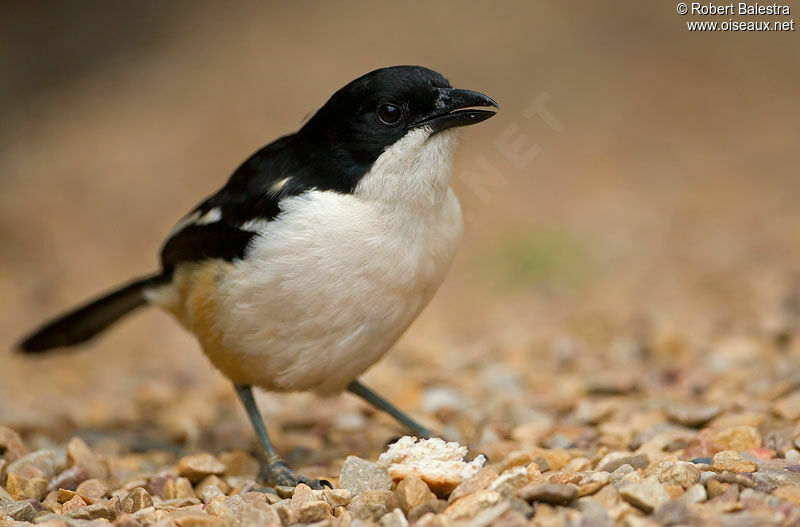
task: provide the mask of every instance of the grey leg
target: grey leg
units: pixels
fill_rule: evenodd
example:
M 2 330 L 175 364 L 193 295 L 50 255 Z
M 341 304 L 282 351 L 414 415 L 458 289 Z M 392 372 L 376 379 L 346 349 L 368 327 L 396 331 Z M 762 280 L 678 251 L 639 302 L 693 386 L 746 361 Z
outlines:
M 415 435 L 420 438 L 428 438 L 432 436 L 431 431 L 398 409 L 387 400 L 374 392 L 359 381 L 354 379 L 347 387 L 348 391 L 360 397 L 377 408 L 389 414 L 411 431 Z
M 300 483 L 305 483 L 315 490 L 333 486 L 327 481 L 307 478 L 293 472 L 283 460 L 279 457 L 270 440 L 260 412 L 254 399 L 251 385 L 235 385 L 236 392 L 245 408 L 265 455 L 265 463 L 262 468 L 261 478 L 268 484 L 279 486 L 289 486 L 293 487 Z

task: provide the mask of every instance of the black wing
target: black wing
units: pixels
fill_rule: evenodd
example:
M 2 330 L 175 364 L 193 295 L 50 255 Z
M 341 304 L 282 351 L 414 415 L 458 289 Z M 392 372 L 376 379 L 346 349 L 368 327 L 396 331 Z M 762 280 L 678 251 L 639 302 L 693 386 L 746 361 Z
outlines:
M 309 188 L 301 182 L 302 178 L 292 177 L 291 164 L 281 161 L 291 152 L 290 135 L 263 148 L 254 154 L 237 169 L 223 188 L 196 207 L 186 218 L 191 218 L 168 238 L 161 251 L 161 262 L 165 272 L 171 273 L 178 264 L 215 258 L 231 261 L 244 256 L 248 243 L 257 233 L 242 226 L 253 220 L 273 220 L 280 211 L 279 201 L 289 195 L 296 195 Z M 277 188 L 275 184 L 284 181 L 283 185 Z
M 349 193 L 353 191 L 360 177 L 368 170 L 371 163 L 356 162 L 347 151 L 340 146 L 325 143 L 326 139 L 317 139 L 311 143 L 303 134 L 304 129 L 299 132 L 279 139 L 256 152 L 237 169 L 224 187 L 193 210 L 188 217 L 197 219 L 211 213 L 204 221 L 188 221 L 167 240 L 161 252 L 162 265 L 167 275 L 181 263 L 213 258 L 220 258 L 228 261 L 243 257 L 250 241 L 257 233 L 247 229 L 247 223 L 253 220 L 272 220 L 279 214 L 281 200 L 313 189 Z
M 161 251 L 161 262 L 165 271 L 172 271 L 176 265 L 186 262 L 195 261 L 211 258 L 219 258 L 230 261 L 236 258 L 242 258 L 248 243 L 255 234 L 254 232 L 240 229 L 234 226 L 217 223 L 205 225 L 188 225 L 168 239 Z

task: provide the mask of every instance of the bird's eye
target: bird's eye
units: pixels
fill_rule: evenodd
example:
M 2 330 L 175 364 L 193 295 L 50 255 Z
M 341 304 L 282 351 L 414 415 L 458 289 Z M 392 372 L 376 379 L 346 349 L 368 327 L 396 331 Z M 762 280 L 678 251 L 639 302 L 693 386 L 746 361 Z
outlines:
M 403 113 L 402 109 L 398 105 L 388 104 L 389 103 L 380 105 L 377 111 L 377 115 L 381 122 L 388 125 L 393 125 L 398 123 L 402 117 Z

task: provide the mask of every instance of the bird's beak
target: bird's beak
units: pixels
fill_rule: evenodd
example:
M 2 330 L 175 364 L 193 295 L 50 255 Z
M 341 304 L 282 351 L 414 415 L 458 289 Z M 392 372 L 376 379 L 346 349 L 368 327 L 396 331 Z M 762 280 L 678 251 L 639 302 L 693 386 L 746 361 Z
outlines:
M 473 107 L 485 107 L 489 106 L 499 108 L 498 104 L 491 98 L 475 91 L 451 88 L 438 88 L 438 94 L 433 111 L 415 124 L 414 127 L 426 126 L 432 129 L 432 135 L 451 128 L 476 124 L 485 120 L 496 114 L 494 111 L 473 109 Z

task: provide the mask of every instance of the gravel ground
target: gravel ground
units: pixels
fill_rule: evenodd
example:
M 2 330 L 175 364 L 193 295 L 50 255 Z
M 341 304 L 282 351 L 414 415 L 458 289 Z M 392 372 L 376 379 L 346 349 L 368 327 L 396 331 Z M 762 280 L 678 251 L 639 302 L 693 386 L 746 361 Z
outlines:
M 435 355 L 408 364 L 391 362 L 369 377 L 377 382 L 406 372 L 395 397 L 414 401 L 421 420 L 467 446 L 444 455 L 416 444 L 416 468 L 401 470 L 379 455 L 399 429 L 390 420 L 349 397 L 318 402 L 311 396 L 289 396 L 276 412 L 269 409 L 274 397 L 262 395 L 279 447 L 303 474 L 332 481 L 334 490 L 264 488 L 255 480 L 258 469 L 248 426 L 224 382 L 181 390 L 168 384 L 146 384 L 129 407 L 126 425 L 82 432 L 83 439 L 28 429 L 22 437 L 10 427 L 0 427 L 0 507 L 7 526 L 30 522 L 54 527 L 91 525 L 150 526 L 303 524 L 326 525 L 436 526 L 685 525 L 797 525 L 800 521 L 800 394 L 796 342 L 791 338 L 792 310 L 784 307 L 767 328 L 724 338 L 702 350 L 678 335 L 655 331 L 615 344 L 607 353 L 582 355 L 579 346 L 563 340 L 536 354 L 503 349 L 505 360 L 479 370 L 485 358 L 465 350 L 459 367 L 465 375 L 445 380 L 433 374 Z M 523 370 L 513 365 L 526 357 L 530 364 Z M 101 411 L 91 419 L 109 419 Z

